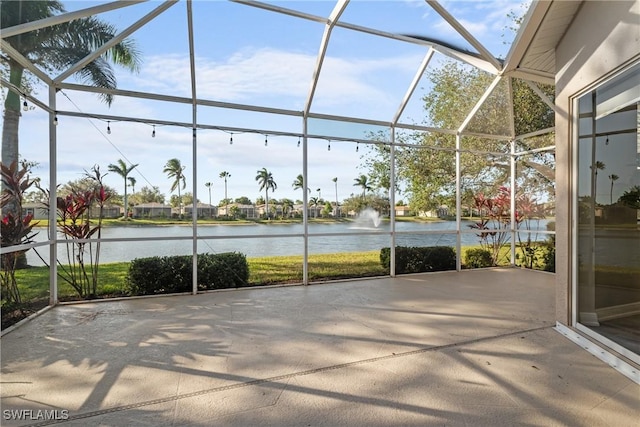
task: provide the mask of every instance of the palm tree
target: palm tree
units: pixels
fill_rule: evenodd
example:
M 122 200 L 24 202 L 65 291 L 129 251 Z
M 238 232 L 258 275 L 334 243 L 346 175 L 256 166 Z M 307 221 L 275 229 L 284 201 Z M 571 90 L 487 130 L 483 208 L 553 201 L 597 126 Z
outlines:
M 597 204 L 597 192 L 596 190 L 597 186 L 597 182 L 598 170 L 603 170 L 606 168 L 605 164 L 601 161 L 595 161 L 595 162 L 591 167 L 593 175 L 593 181 L 592 185 L 593 191 L 593 200 L 594 208 Z
M 132 194 L 136 193 L 135 192 L 135 186 L 137 182 L 135 178 L 136 177 L 129 177 L 127 178 L 130 184 L 129 184 L 132 188 Z
M 299 174 L 293 182 L 292 184 L 292 188 L 295 190 L 304 188 L 304 182 L 303 175 L 301 174 Z
M 309 200 L 309 205 L 314 207 L 314 218 L 317 218 L 317 207 L 320 201 L 318 197 L 311 197 Z
M 33 63 L 43 69 L 61 71 L 69 68 L 110 40 L 118 33 L 115 27 L 95 17 L 87 17 L 9 37 L 5 40 L 21 54 Z M 111 64 L 119 65 L 133 71 L 139 70 L 140 56 L 132 40 L 125 40 L 116 44 L 99 57 L 76 72 L 83 80 L 94 87 L 113 89 L 117 87 L 115 75 Z M 2 1 L 0 5 L 1 27 L 6 28 L 51 17 L 66 12 L 60 1 L 30 0 L 32 1 Z M 20 95 L 8 89 L 5 101 L 2 138 L 2 163 L 8 165 L 17 160 L 19 151 L 18 133 L 21 104 Z M 24 67 L 12 58 L 3 55 L 3 60 L 7 66 L 10 83 L 26 92 L 29 88 L 24 86 Z M 101 94 L 103 101 L 110 105 L 113 100 L 113 95 Z
M 226 171 L 224 171 L 219 174 L 219 177 L 224 179 L 224 188 L 225 186 L 224 198 L 227 204 L 226 209 L 226 213 L 228 217 L 229 215 L 229 210 L 227 194 L 227 179 L 231 177 L 230 173 Z
M 265 211 L 268 218 L 270 218 L 268 192 L 270 188 L 273 192 L 277 189 L 277 185 L 273 178 L 272 173 L 265 168 L 260 169 L 262 170 L 258 170 L 255 179 L 259 184 L 259 191 L 265 190 Z
M 619 176 L 615 174 L 612 174 L 608 176 L 611 181 L 610 200 L 610 204 L 613 205 L 612 196 L 613 192 L 614 182 L 618 180 L 619 178 Z
M 169 178 L 174 180 L 170 189 L 171 192 L 178 190 L 178 199 L 180 207 L 180 212 L 182 215 L 182 202 L 180 190 L 182 186 L 182 189 L 186 188 L 186 179 L 184 173 L 185 166 L 182 166 L 180 160 L 176 158 L 171 158 L 173 159 L 168 160 L 162 173 L 167 173 L 168 177 Z
M 211 189 L 212 183 L 210 182 L 206 182 L 204 185 L 208 188 L 209 198 L 209 211 L 210 217 L 212 216 L 211 213 Z
M 338 196 L 338 187 L 337 185 L 338 179 L 339 178 L 335 177 L 331 180 L 334 182 L 335 186 L 336 205 L 335 206 L 335 216 L 338 217 L 339 217 L 339 213 Z
M 289 215 L 290 217 L 294 206 L 294 202 L 290 199 L 286 198 L 282 200 L 283 212 L 283 217 L 285 213 L 289 213 Z
M 358 177 L 358 178 L 354 179 L 355 183 L 354 182 L 354 186 L 358 186 L 362 188 L 363 191 L 362 196 L 363 202 L 364 202 L 366 194 L 367 191 L 371 191 L 372 189 L 371 185 L 369 183 L 368 177 L 363 174 Z
M 108 170 L 116 173 L 121 176 L 124 180 L 124 218 L 128 219 L 129 215 L 128 208 L 128 204 L 127 185 L 128 175 L 132 170 L 138 166 L 138 164 L 132 164 L 131 166 L 127 167 L 126 163 L 122 159 L 118 159 L 116 164 L 108 164 Z

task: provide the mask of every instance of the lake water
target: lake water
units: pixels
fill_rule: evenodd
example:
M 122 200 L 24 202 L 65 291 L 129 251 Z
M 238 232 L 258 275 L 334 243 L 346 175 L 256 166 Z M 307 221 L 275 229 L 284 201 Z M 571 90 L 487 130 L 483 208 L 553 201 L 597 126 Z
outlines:
M 291 224 L 208 225 L 198 225 L 198 237 L 205 237 L 197 242 L 197 253 L 217 253 L 235 251 L 243 253 L 248 257 L 278 256 L 287 255 L 302 255 L 304 242 L 303 237 L 304 228 L 301 223 Z M 191 254 L 193 249 L 192 228 L 188 226 L 171 225 L 173 226 L 143 226 L 105 227 L 102 231 L 102 239 L 162 238 L 167 240 L 105 242 L 101 243 L 100 263 L 126 261 L 146 257 Z M 390 246 L 390 222 L 382 222 L 377 228 L 368 222 L 356 222 L 340 223 L 312 223 L 308 225 L 309 237 L 309 253 L 330 253 L 378 250 Z M 456 246 L 455 222 L 449 221 L 440 222 L 396 222 L 396 246 Z M 477 245 L 479 241 L 477 234 L 462 234 L 462 245 Z M 30 265 L 44 265 L 34 251 L 30 249 L 27 253 L 27 258 Z M 35 240 L 47 241 L 47 233 L 42 229 Z M 64 263 L 65 245 L 59 245 L 59 259 Z M 546 230 L 546 221 L 542 219 L 537 226 L 539 230 Z M 44 247 L 39 249 L 44 258 L 48 260 L 48 249 Z M 462 230 L 469 230 L 470 221 L 463 221 Z M 547 235 L 537 234 L 537 240 L 545 240 Z M 328 235 L 337 233 L 348 233 L 348 235 L 336 236 Z

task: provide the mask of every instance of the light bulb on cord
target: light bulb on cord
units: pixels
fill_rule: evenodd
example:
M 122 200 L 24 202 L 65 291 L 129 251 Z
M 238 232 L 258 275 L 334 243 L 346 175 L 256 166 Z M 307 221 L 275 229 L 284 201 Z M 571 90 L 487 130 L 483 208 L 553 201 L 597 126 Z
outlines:
M 23 102 L 23 111 L 28 111 L 28 106 L 26 98 L 25 98 Z
M 153 125 L 152 136 L 154 139 L 156 135 L 155 125 Z
M 300 136 L 297 143 L 297 147 L 299 148 L 301 143 L 300 140 Z
M 265 137 L 265 144 L 264 142 L 265 147 L 268 146 L 268 140 L 266 134 Z
M 58 115 L 54 116 L 53 123 L 54 126 L 57 126 L 58 124 L 58 120 L 57 116 Z
M 232 145 L 233 143 L 233 133 L 231 133 L 230 140 L 229 144 Z
M 109 121 L 108 123 L 107 130 L 107 134 L 111 134 L 110 123 Z

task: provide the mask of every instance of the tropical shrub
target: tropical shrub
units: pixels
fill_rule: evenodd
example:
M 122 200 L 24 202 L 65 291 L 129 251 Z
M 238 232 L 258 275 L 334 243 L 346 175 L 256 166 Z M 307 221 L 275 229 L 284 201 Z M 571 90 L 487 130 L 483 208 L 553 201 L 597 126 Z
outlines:
M 486 197 L 481 193 L 474 197 L 474 207 L 480 216 L 479 220 L 468 226 L 477 230 L 481 248 L 488 251 L 491 255 L 492 265 L 498 265 L 501 249 L 510 239 L 510 221 L 511 223 L 510 209 L 511 191 L 506 187 L 500 187 L 498 195 L 494 197 Z
M 65 249 L 60 251 L 57 261 L 59 278 L 70 285 L 83 298 L 95 298 L 97 294 L 98 278 L 101 245 L 100 241 L 104 215 L 104 206 L 112 195 L 106 188 L 102 181 L 104 175 L 99 171 L 99 166 L 95 165 L 90 172 L 85 172 L 86 177 L 94 181 L 95 185 L 91 189 L 79 190 L 73 192 L 64 197 L 57 197 L 57 229 L 64 236 Z M 92 218 L 91 212 L 95 205 L 98 209 L 98 218 Z
M 455 270 L 456 266 L 456 257 L 455 250 L 451 247 L 442 246 L 424 247 L 406 247 L 398 246 L 396 249 L 396 255 L 395 262 L 396 274 L 402 274 L 424 272 Z M 382 248 L 380 255 L 381 264 L 388 272 L 390 269 L 390 248 Z
M 556 235 L 549 235 L 546 242 L 543 243 L 542 264 L 542 271 L 555 272 L 556 243 Z M 548 231 L 555 231 L 555 222 L 549 221 L 546 226 Z
M 192 256 L 187 255 L 183 256 L 174 256 L 139 258 L 131 261 L 127 278 L 127 289 L 133 295 L 143 295 L 191 292 L 193 287 L 193 279 Z M 217 254 L 199 254 L 197 270 L 198 276 L 198 290 L 233 288 L 247 286 L 249 275 L 249 267 L 244 254 L 234 252 Z
M 0 163 L 1 169 L 2 191 L 0 198 L 0 206 L 2 210 L 2 220 L 0 224 L 0 238 L 2 247 L 19 245 L 31 243 L 36 233 L 32 232 L 32 228 L 37 223 L 32 223 L 33 215 L 23 215 L 22 205 L 24 193 L 36 182 L 28 176 L 29 167 L 25 162 L 19 169 L 17 161 L 8 166 Z M 18 304 L 22 302 L 15 275 L 15 271 L 19 266 L 19 260 L 24 257 L 25 250 L 2 254 L 0 261 L 1 265 L 0 282 L 3 302 Z
M 467 268 L 482 268 L 491 267 L 493 264 L 493 260 L 491 252 L 485 249 L 479 248 L 474 248 L 466 250 L 465 255 L 465 261 L 464 263 Z

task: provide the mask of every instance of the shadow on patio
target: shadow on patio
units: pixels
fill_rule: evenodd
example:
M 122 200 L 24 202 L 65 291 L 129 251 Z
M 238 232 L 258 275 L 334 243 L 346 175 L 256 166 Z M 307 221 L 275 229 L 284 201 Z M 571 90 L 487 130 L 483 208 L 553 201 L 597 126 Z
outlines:
M 2 395 L 3 425 L 47 425 L 54 420 L 35 419 L 39 410 L 69 410 L 65 425 L 152 425 L 156 426 L 261 425 L 599 425 L 632 426 L 640 416 L 640 388 L 553 330 L 555 311 L 554 293 L 555 279 L 551 274 L 515 269 L 495 269 L 385 278 L 319 285 L 217 292 L 199 295 L 124 300 L 58 306 L 2 338 Z M 21 421 L 7 420 L 7 410 L 33 410 L 18 413 L 30 418 Z

